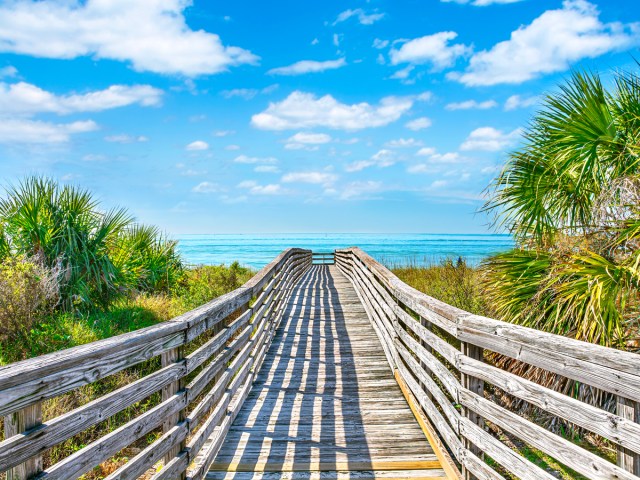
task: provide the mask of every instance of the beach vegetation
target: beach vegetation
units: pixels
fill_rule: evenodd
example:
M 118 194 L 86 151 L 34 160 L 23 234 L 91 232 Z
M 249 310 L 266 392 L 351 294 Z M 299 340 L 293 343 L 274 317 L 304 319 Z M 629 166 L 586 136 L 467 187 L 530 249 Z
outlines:
M 607 88 L 599 73 L 576 73 L 555 92 L 548 95 L 523 135 L 523 145 L 510 154 L 504 169 L 491 184 L 485 209 L 495 215 L 496 224 L 512 233 L 518 245 L 515 249 L 492 257 L 485 262 L 483 278 L 484 291 L 493 314 L 503 320 L 611 347 L 637 348 L 638 335 L 640 267 L 640 77 L 634 72 L 616 72 L 611 89 Z

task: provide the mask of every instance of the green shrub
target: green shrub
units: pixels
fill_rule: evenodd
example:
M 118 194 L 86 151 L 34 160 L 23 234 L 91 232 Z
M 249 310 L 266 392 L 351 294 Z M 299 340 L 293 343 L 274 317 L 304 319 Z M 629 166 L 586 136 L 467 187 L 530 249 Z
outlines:
M 120 233 L 118 240 L 112 249 L 112 257 L 125 278 L 127 283 L 130 287 L 142 292 L 168 292 L 172 286 L 176 285 L 182 274 L 184 269 L 181 259 L 177 251 L 177 242 L 169 239 L 161 233 L 157 227 L 142 225 L 134 225 Z
M 52 312 L 59 298 L 58 272 L 50 269 L 37 259 L 19 256 L 5 258 L 0 264 L 0 354 L 15 360 L 21 359 L 29 354 L 27 347 L 39 323 Z
M 115 300 L 133 292 L 167 292 L 182 274 L 182 262 L 176 250 L 176 243 L 163 236 L 157 228 L 135 225 L 132 217 L 125 209 L 117 208 L 104 211 L 90 192 L 78 187 L 58 184 L 55 180 L 39 177 L 28 177 L 21 183 L 8 189 L 4 198 L 0 200 L 0 259 L 15 255 L 38 256 L 48 268 L 61 269 L 60 304 L 65 311 L 80 310 L 105 309 Z
M 241 286 L 250 279 L 254 272 L 247 268 L 241 266 L 237 261 L 228 266 L 223 265 L 213 266 L 199 266 L 185 271 L 181 280 L 173 290 L 173 293 L 183 299 L 186 308 L 190 309 L 195 308 L 219 296 L 229 292 Z

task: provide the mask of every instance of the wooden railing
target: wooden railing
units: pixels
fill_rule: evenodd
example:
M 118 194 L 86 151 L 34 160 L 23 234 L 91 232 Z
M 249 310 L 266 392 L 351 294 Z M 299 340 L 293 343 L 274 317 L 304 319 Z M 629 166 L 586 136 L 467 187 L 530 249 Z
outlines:
M 0 445 L 0 470 L 13 479 L 37 478 L 58 479 L 76 478 L 108 460 L 136 441 L 161 428 L 156 440 L 107 476 L 109 480 L 137 478 L 156 465 L 154 480 L 173 478 L 202 479 L 249 391 L 283 312 L 287 295 L 297 280 L 311 265 L 311 251 L 289 248 L 243 286 L 171 321 L 108 339 L 24 361 L 0 368 L 0 416 L 4 416 L 5 439 Z M 155 366 L 150 373 L 114 391 L 109 392 L 58 417 L 42 420 L 42 403 L 65 395 L 144 362 Z M 157 404 L 120 425 L 116 429 L 79 449 L 55 464 L 42 466 L 43 453 L 135 404 L 145 401 L 158 392 L 162 394 Z
M 638 422 L 640 395 L 640 355 L 603 347 L 467 313 L 430 297 L 404 284 L 388 270 L 359 249 L 336 250 L 336 264 L 353 283 L 378 333 L 389 362 L 402 386 L 406 386 L 428 420 L 423 422 L 436 447 L 442 446 L 442 461 L 450 477 L 487 479 L 518 478 L 528 480 L 557 479 L 544 465 L 531 462 L 540 452 L 587 479 L 637 479 L 640 474 L 640 426 Z M 573 381 L 572 390 L 566 395 L 486 362 L 494 353 Z M 544 416 L 546 420 L 556 419 L 581 429 L 600 444 L 599 452 L 610 450 L 609 459 L 584 448 L 562 435 L 554 434 L 537 419 Z M 572 391 L 588 389 L 617 405 L 616 414 L 598 407 L 604 402 L 589 404 L 578 400 Z M 530 415 L 522 416 L 502 406 L 505 396 L 529 407 Z M 530 452 L 527 458 L 518 452 L 525 450 Z
M 318 265 L 331 265 L 335 263 L 335 259 L 334 252 L 313 252 L 312 257 L 313 264 Z

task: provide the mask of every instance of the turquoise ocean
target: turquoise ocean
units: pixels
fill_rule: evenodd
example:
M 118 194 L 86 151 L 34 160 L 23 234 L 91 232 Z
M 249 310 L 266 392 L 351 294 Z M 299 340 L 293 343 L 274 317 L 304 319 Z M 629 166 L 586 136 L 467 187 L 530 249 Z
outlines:
M 191 235 L 176 235 L 180 250 L 189 264 L 229 264 L 236 261 L 243 265 L 258 269 L 267 264 L 283 250 L 289 247 L 307 248 L 317 252 L 329 252 L 335 249 L 358 246 L 377 260 L 388 265 L 401 265 L 406 264 L 429 265 L 449 258 L 456 259 L 462 256 L 470 265 L 476 265 L 485 257 L 513 248 L 513 239 L 510 235 L 488 234 L 259 234 L 195 234 Z

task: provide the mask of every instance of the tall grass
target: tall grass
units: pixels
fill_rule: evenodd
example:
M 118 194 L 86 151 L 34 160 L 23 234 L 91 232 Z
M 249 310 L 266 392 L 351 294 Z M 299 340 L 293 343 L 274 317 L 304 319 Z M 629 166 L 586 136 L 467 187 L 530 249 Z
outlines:
M 482 292 L 481 275 L 480 271 L 476 268 L 469 266 L 465 260 L 458 258 L 457 260 L 449 259 L 426 266 L 422 264 L 412 264 L 391 266 L 393 273 L 409 285 L 431 296 L 449 304 L 475 314 L 487 315 L 487 306 L 485 298 Z

